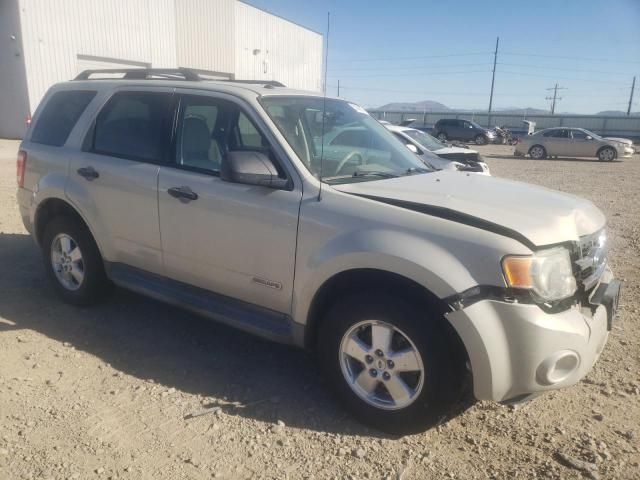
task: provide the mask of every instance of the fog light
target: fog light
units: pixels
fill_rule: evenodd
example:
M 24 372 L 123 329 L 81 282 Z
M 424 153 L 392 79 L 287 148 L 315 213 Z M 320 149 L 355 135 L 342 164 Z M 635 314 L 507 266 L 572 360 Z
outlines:
M 564 381 L 577 369 L 580 363 L 580 359 L 576 353 L 572 351 L 560 351 L 544 360 L 539 366 L 537 370 L 537 379 L 540 384 L 547 385 L 553 385 Z

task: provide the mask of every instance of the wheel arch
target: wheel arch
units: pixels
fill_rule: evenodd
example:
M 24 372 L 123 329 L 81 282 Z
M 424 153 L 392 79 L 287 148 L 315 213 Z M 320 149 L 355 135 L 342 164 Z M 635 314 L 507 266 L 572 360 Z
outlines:
M 33 224 L 34 226 L 34 236 L 37 243 L 41 245 L 43 235 L 47 224 L 54 218 L 58 216 L 67 216 L 78 222 L 86 228 L 92 236 L 97 246 L 100 253 L 102 254 L 102 249 L 97 239 L 88 223 L 76 208 L 67 201 L 57 197 L 50 197 L 40 202 L 35 211 Z
M 597 150 L 596 155 L 596 156 L 599 160 L 599 156 L 602 151 L 606 149 L 610 149 L 614 151 L 614 160 L 617 159 L 618 155 L 616 148 L 610 145 L 603 145 Z
M 443 323 L 455 338 L 466 356 L 466 350 L 460 338 L 443 314 L 451 311 L 449 305 L 427 288 L 414 280 L 393 272 L 372 268 L 355 268 L 336 273 L 325 281 L 316 292 L 310 305 L 306 320 L 304 344 L 306 348 L 315 349 L 319 329 L 322 323 L 322 318 L 332 303 L 338 299 L 354 292 L 361 291 L 380 290 L 401 296 L 410 301 L 434 308 Z

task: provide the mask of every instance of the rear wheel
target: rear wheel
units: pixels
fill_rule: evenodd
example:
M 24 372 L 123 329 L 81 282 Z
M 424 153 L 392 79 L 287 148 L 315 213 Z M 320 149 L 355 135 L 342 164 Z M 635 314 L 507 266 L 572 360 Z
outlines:
M 476 145 L 484 145 L 488 143 L 488 140 L 486 136 L 481 134 L 480 134 L 476 136 L 474 141 Z
M 41 245 L 46 273 L 53 285 L 56 292 L 64 301 L 77 305 L 88 305 L 96 302 L 111 290 L 111 284 L 106 276 L 102 259 L 96 244 L 87 228 L 69 217 L 61 216 L 52 219 L 45 228 Z
M 617 154 L 614 148 L 610 147 L 605 147 L 598 152 L 598 159 L 601 161 L 608 161 L 608 162 L 612 161 L 616 158 Z
M 547 154 L 545 148 L 539 145 L 535 145 L 529 150 L 529 154 L 532 159 L 534 159 L 538 160 L 546 158 Z
M 380 293 L 352 295 L 342 299 L 330 308 L 322 324 L 319 339 L 319 353 L 324 370 L 338 396 L 353 416 L 366 425 L 394 434 L 407 434 L 423 431 L 441 422 L 453 408 L 462 393 L 464 363 L 458 350 L 451 347 L 449 333 L 440 322 L 439 313 L 425 314 L 425 310 L 403 300 Z
M 440 132 L 437 136 L 438 139 L 443 142 L 447 140 L 447 134 L 444 132 Z

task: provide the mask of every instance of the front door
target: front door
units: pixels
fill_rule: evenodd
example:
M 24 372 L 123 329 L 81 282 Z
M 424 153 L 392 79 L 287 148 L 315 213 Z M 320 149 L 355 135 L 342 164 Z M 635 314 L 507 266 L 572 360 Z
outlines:
M 595 157 L 597 153 L 597 142 L 585 131 L 578 129 L 571 129 L 571 145 L 570 152 L 571 156 L 584 157 Z
M 298 216 L 301 194 L 301 187 L 283 190 L 225 182 L 219 178 L 220 164 L 228 151 L 255 150 L 268 154 L 279 167 L 283 176 L 290 176 L 272 147 L 272 143 L 263 132 L 261 120 L 244 108 L 232 97 L 221 94 L 214 96 L 209 95 L 181 94 L 174 154 L 171 165 L 161 167 L 159 174 L 159 214 L 165 272 L 169 277 L 220 294 L 284 313 L 291 311 Z

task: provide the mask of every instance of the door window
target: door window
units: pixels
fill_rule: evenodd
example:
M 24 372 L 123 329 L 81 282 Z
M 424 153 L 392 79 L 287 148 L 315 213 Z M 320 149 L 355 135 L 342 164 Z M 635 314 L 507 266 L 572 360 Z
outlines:
M 172 97 L 171 93 L 155 92 L 121 92 L 115 94 L 107 103 L 98 116 L 96 121 L 92 151 L 96 153 L 131 159 L 157 163 L 165 160 L 169 137 L 168 132 L 168 121 Z
M 235 104 L 226 100 L 209 97 L 189 95 L 184 95 L 181 100 L 176 141 L 175 165 L 181 167 L 205 173 L 218 174 L 224 155 L 231 151 L 259 151 L 269 155 L 271 159 L 279 170 L 281 169 L 272 154 L 268 141 L 246 114 Z
M 583 131 L 579 130 L 572 130 L 572 135 L 573 139 L 580 140 L 585 140 L 587 136 L 587 133 Z

